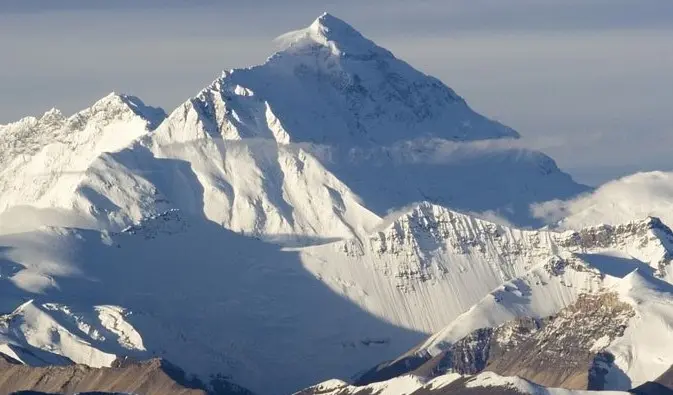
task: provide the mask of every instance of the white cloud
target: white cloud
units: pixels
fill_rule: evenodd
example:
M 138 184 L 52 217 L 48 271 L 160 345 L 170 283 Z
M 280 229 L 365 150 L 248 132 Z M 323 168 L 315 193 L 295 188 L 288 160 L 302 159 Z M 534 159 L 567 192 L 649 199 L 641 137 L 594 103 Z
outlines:
M 640 220 L 648 216 L 658 217 L 669 226 L 673 226 L 673 172 L 650 172 L 631 175 L 605 184 L 593 192 L 569 201 L 562 201 L 556 200 L 532 206 L 533 214 L 551 224 L 558 223 L 562 228 L 577 229 L 588 226 L 603 224 L 619 225 L 630 221 Z

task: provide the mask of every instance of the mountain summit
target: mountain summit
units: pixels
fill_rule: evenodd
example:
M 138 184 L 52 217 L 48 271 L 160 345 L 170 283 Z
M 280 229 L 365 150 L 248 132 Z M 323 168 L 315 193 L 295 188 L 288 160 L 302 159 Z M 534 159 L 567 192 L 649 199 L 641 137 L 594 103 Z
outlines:
M 328 13 L 322 13 L 309 27 L 292 32 L 279 36 L 276 40 L 287 47 L 285 50 L 297 51 L 304 50 L 310 50 L 311 46 L 320 46 L 330 48 L 334 55 L 348 57 L 362 57 L 379 55 L 385 57 L 393 57 L 392 53 L 378 46 L 373 42 L 365 37 L 350 25 L 344 21 Z
M 515 131 L 472 111 L 461 97 L 438 80 L 418 71 L 364 37 L 348 24 L 329 14 L 323 14 L 308 27 L 282 36 L 279 40 L 287 43 L 286 48 L 275 54 L 264 65 L 228 72 L 196 98 L 214 110 L 215 121 L 226 120 L 227 116 L 218 112 L 218 108 L 236 110 L 237 104 L 245 99 L 270 113 L 289 134 L 289 141 L 352 146 L 387 145 L 405 140 L 419 138 L 441 138 L 460 141 L 519 136 Z M 257 130 L 257 136 L 263 136 L 262 130 Z
M 553 160 L 541 153 L 512 147 L 511 142 L 519 136 L 517 132 L 472 110 L 462 98 L 436 78 L 424 74 L 364 37 L 349 25 L 326 13 L 306 28 L 282 36 L 288 45 L 259 66 L 226 71 L 211 84 L 172 112 L 151 138 L 153 147 L 164 155 L 192 163 L 197 174 L 203 162 L 201 151 L 198 158 L 190 158 L 196 146 L 208 145 L 215 159 L 239 145 L 258 152 L 261 144 L 272 148 L 262 156 L 255 154 L 250 164 L 277 167 L 274 151 L 298 151 L 315 159 L 331 174 L 350 188 L 369 210 L 381 217 L 391 210 L 423 200 L 471 212 L 491 211 L 518 225 L 537 225 L 540 221 L 530 215 L 529 204 L 536 202 L 570 197 L 587 190 L 558 169 Z M 236 229 L 250 231 L 253 224 L 259 229 L 274 221 L 285 224 L 299 223 L 290 216 L 303 214 L 304 210 L 290 212 L 282 203 L 294 194 L 281 192 L 277 198 L 264 202 L 268 192 L 254 193 L 263 204 L 250 198 L 236 210 L 218 209 L 217 222 L 228 223 L 231 216 L 261 205 L 267 207 L 245 215 L 247 224 Z M 222 179 L 234 186 L 237 182 L 231 173 L 233 155 L 229 154 L 217 171 L 207 170 L 198 182 L 207 181 L 206 193 L 221 191 Z M 284 183 L 298 173 L 294 167 L 283 169 L 288 162 L 283 160 L 278 171 L 259 170 L 265 175 L 264 187 L 285 188 Z M 233 201 L 252 193 L 225 192 L 228 201 L 221 201 L 216 207 L 231 207 Z M 305 228 L 325 229 L 324 224 L 310 223 Z M 262 220 L 259 212 L 279 212 Z M 283 175 L 272 183 L 270 174 Z

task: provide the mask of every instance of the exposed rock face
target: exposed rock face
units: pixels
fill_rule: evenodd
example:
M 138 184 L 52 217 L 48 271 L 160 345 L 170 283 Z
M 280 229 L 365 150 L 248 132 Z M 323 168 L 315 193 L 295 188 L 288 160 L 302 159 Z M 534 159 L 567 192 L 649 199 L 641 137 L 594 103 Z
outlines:
M 603 225 L 585 228 L 579 231 L 568 233 L 558 241 L 559 246 L 577 251 L 584 251 L 618 245 L 625 246 L 631 244 L 634 248 L 626 248 L 632 251 L 639 248 L 642 252 L 633 253 L 635 257 L 641 257 L 648 252 L 652 254 L 649 258 L 652 266 L 655 270 L 654 274 L 662 278 L 666 278 L 673 256 L 667 248 L 673 241 L 673 232 L 657 217 L 648 217 L 647 219 L 615 226 L 611 225 Z
M 526 317 L 514 320 L 495 328 L 480 328 L 454 344 L 449 348 L 426 362 L 412 373 L 424 377 L 435 377 L 448 371 L 467 375 L 479 373 L 485 369 L 489 361 L 495 359 L 512 350 L 529 338 L 544 325 L 544 320 L 535 319 Z
M 509 322 L 495 328 L 479 328 L 434 357 L 426 353 L 417 354 L 417 347 L 394 361 L 380 365 L 362 375 L 355 381 L 355 385 L 362 385 L 374 382 L 386 380 L 409 372 L 420 377 L 432 378 L 448 372 L 453 372 L 461 374 L 475 374 L 484 370 L 490 360 L 501 356 L 529 338 L 544 325 L 545 320 L 524 317 Z
M 414 349 L 395 361 L 380 366 L 361 376 L 355 384 L 360 385 L 389 379 L 409 372 L 420 377 L 432 378 L 449 372 L 470 375 L 488 370 L 503 376 L 519 376 L 544 386 L 574 389 L 603 389 L 605 374 L 615 358 L 610 354 L 602 351 L 611 341 L 622 335 L 634 311 L 628 304 L 620 301 L 616 293 L 582 294 L 576 303 L 560 311 L 557 315 L 544 319 L 520 318 L 494 328 L 480 328 L 453 344 L 437 355 L 433 356 Z
M 135 393 L 145 395 L 165 395 L 250 394 L 250 392 L 240 387 L 221 381 L 213 384 L 213 389 L 209 390 L 197 380 L 188 379 L 182 370 L 162 359 L 153 359 L 141 362 L 117 361 L 112 368 L 93 368 L 83 365 L 30 367 L 0 353 L 0 393 L 6 394 L 15 393 L 49 393 L 70 394 L 95 391 L 97 393 Z
M 474 374 L 482 371 L 490 360 L 496 359 L 517 347 L 541 329 L 545 322 L 541 320 L 526 317 L 511 321 L 494 329 L 481 329 L 474 332 L 469 336 L 456 343 L 452 348 L 452 354 L 451 369 L 456 372 L 462 374 Z M 480 339 L 479 334 L 483 334 Z
M 574 305 L 564 309 L 543 328 L 515 347 L 501 355 L 490 360 L 486 369 L 507 376 L 519 376 L 545 386 L 575 389 L 602 389 L 605 370 L 597 366 L 612 363 L 610 354 L 599 352 L 614 339 L 621 336 L 634 312 L 629 305 L 619 300 L 615 293 L 602 293 L 594 295 L 583 294 Z

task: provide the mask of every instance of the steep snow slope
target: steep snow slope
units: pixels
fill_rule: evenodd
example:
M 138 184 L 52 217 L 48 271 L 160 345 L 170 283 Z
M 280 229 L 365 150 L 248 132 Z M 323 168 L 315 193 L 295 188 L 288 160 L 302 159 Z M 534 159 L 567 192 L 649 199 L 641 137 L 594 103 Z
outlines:
M 227 379 L 261 394 L 288 393 L 334 375 L 346 377 L 385 358 L 391 358 L 422 339 L 424 335 L 386 323 L 332 292 L 304 270 L 296 252 L 280 250 L 277 246 L 229 231 L 200 217 L 184 215 L 177 211 L 169 211 L 118 233 L 73 229 L 47 228 L 27 233 L 1 236 L 3 275 L 0 279 L 1 300 L 7 305 L 30 297 L 34 301 L 25 306 L 8 325 L 4 341 L 65 356 L 74 361 L 107 366 L 115 354 L 144 358 L 160 355 L 207 382 Z M 124 306 L 124 314 L 108 309 L 103 316 L 96 306 Z M 303 361 L 300 369 L 287 361 Z M 3 272 L 13 266 L 13 272 Z
M 668 228 L 653 218 L 624 225 L 589 228 L 578 232 L 528 231 L 510 228 L 462 214 L 424 202 L 365 237 L 312 247 L 301 250 L 302 260 L 307 269 L 333 290 L 391 323 L 428 333 L 440 330 L 498 286 L 519 276 L 527 275 L 533 278 L 543 275 L 545 265 L 552 265 L 565 259 L 581 259 L 607 273 L 629 267 L 646 267 L 664 278 L 669 278 L 673 236 Z M 576 288 L 562 287 L 549 292 L 559 293 L 552 305 L 542 296 L 534 301 L 547 308 L 546 315 L 570 301 L 585 287 L 591 288 L 584 274 L 580 273 L 577 278 L 566 278 Z M 625 265 L 611 267 L 612 257 Z M 539 270 L 540 274 L 530 271 Z
M 0 212 L 14 205 L 32 205 L 42 208 L 69 208 L 69 199 L 89 166 L 100 154 L 119 150 L 157 126 L 165 116 L 163 110 L 146 106 L 136 97 L 113 93 L 98 101 L 93 106 L 67 118 L 54 108 L 39 118 L 29 117 L 8 125 L 0 126 L 0 196 Z
M 669 283 L 651 277 L 641 271 L 637 271 L 630 274 L 614 286 L 614 290 L 619 293 L 621 299 L 631 305 L 635 312 L 628 325 L 623 336 L 610 343 L 605 350 L 615 356 L 614 364 L 608 372 L 606 388 L 625 388 L 630 385 L 634 387 L 653 380 L 665 372 L 673 362 L 673 350 L 671 346 L 673 342 L 673 286 Z
M 120 152 L 101 156 L 88 170 L 86 179 L 80 183 L 77 192 L 77 201 L 82 211 L 94 212 L 98 221 L 110 224 L 111 229 L 120 229 L 147 216 L 176 208 L 195 215 L 202 216 L 230 230 L 267 239 L 282 244 L 299 245 L 317 243 L 357 236 L 374 226 L 380 219 L 361 204 L 359 198 L 345 185 L 324 168 L 314 157 L 298 147 L 277 145 L 269 141 L 251 140 L 222 143 L 216 140 L 201 140 L 189 145 L 160 144 L 164 130 L 160 128 L 151 136 Z
M 120 355 L 133 355 L 145 350 L 141 337 L 125 319 L 125 310 L 115 306 L 92 306 L 87 313 L 73 312 L 69 306 L 51 303 L 38 305 L 29 300 L 10 314 L 0 317 L 0 338 L 2 343 L 17 346 L 24 353 L 29 353 L 32 358 L 51 353 L 51 358 L 47 357 L 39 364 L 18 355 L 9 355 L 18 360 L 31 365 L 53 364 L 65 364 L 66 361 L 55 357 L 59 355 L 67 356 L 73 362 L 95 367 L 108 366 Z
M 552 362 L 552 366 L 568 365 L 567 369 L 574 369 L 571 361 L 578 360 L 580 368 L 590 369 L 588 363 L 583 361 L 589 351 L 609 356 L 605 363 L 599 362 L 600 369 L 604 369 L 600 385 L 606 389 L 625 390 L 653 380 L 667 370 L 673 362 L 669 348 L 663 345 L 670 343 L 673 300 L 673 285 L 656 277 L 648 267 L 616 257 L 609 257 L 599 265 L 591 265 L 592 257 L 585 261 L 577 259 L 546 264 L 498 288 L 443 329 L 398 359 L 380 366 L 367 375 L 370 380 L 414 370 L 426 361 L 442 356 L 440 373 L 453 368 L 442 352 L 455 352 L 453 345 L 460 345 L 474 350 L 458 350 L 466 355 L 479 355 L 481 328 L 496 328 L 518 317 L 544 318 L 551 315 L 551 323 L 532 335 L 530 341 L 517 344 L 509 354 L 491 356 L 476 367 L 502 373 L 523 375 L 534 380 L 557 380 L 563 373 L 571 380 L 582 371 L 551 372 L 552 367 L 534 361 L 524 362 L 526 358 L 533 359 L 543 350 L 549 354 L 540 359 Z M 616 312 L 607 319 L 596 312 L 596 302 L 606 309 L 607 303 L 619 303 L 630 308 L 614 307 L 625 312 L 620 317 Z M 508 342 L 507 338 L 517 333 L 498 328 L 498 342 Z M 610 302 L 605 298 L 613 295 L 616 302 Z M 460 362 L 470 365 L 468 360 Z
M 647 216 L 652 216 L 661 218 L 663 222 L 669 225 L 673 225 L 673 173 L 663 172 L 650 172 L 648 173 L 637 173 L 605 184 L 592 192 L 567 201 L 555 200 L 539 204 L 534 207 L 535 214 L 544 219 L 549 223 L 556 223 L 562 227 L 571 229 L 601 224 L 616 224 L 623 223 Z

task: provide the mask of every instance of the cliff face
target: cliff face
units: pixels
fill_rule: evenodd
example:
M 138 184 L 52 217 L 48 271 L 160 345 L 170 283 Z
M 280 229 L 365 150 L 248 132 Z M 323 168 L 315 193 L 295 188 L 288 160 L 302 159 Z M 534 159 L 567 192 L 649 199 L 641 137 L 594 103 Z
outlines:
M 518 376 L 544 386 L 574 389 L 603 389 L 605 377 L 615 358 L 603 349 L 614 340 L 622 335 L 635 311 L 628 304 L 619 300 L 617 294 L 605 292 L 597 294 L 584 294 L 572 305 L 560 311 L 557 315 L 541 319 L 524 317 L 516 319 L 494 328 L 481 328 L 472 332 L 433 357 L 429 355 L 420 355 L 413 350 L 404 357 L 378 370 L 373 370 L 360 378 L 360 385 L 366 380 L 377 381 L 407 372 L 420 377 L 432 378 L 448 373 L 457 373 L 463 375 L 473 375 L 486 370 L 502 376 Z
M 582 295 L 575 304 L 563 310 L 543 328 L 515 347 L 490 361 L 486 369 L 506 376 L 516 375 L 545 386 L 575 389 L 603 389 L 606 366 L 611 364 L 614 359 L 608 352 L 602 352 L 602 348 L 618 337 L 622 336 L 630 318 L 634 315 L 633 309 L 627 304 L 620 301 L 615 293 L 603 293 L 596 295 Z

